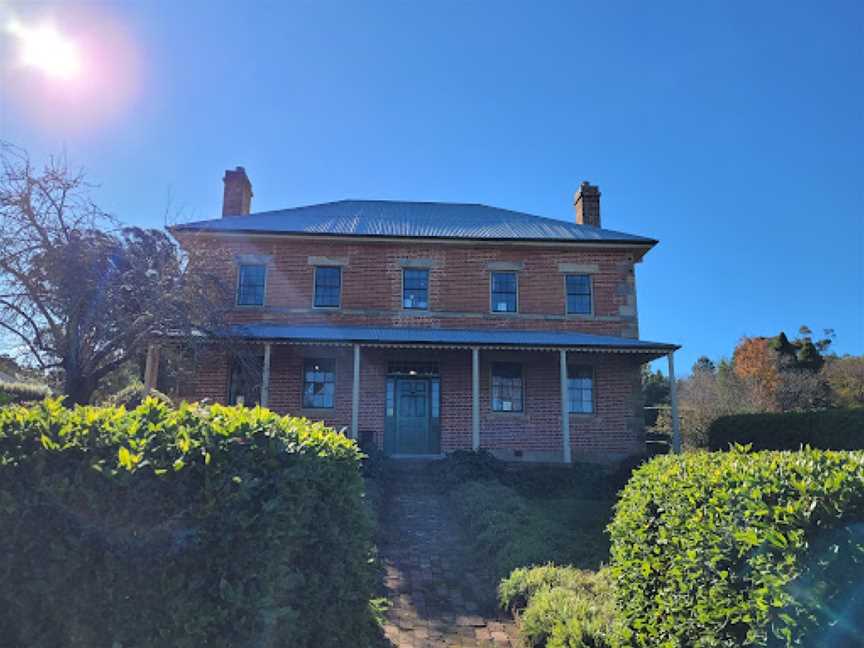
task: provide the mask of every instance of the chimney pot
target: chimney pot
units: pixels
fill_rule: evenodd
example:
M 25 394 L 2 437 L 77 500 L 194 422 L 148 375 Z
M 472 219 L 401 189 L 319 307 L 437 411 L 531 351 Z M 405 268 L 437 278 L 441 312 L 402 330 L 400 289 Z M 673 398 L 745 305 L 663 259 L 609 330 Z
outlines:
M 583 181 L 574 196 L 574 204 L 577 224 L 600 228 L 601 227 L 600 212 L 600 198 L 601 194 L 598 186 L 590 184 L 588 181 Z
M 223 180 L 224 186 L 222 218 L 249 215 L 253 195 L 251 183 L 243 166 L 237 166 L 235 170 L 226 170 Z

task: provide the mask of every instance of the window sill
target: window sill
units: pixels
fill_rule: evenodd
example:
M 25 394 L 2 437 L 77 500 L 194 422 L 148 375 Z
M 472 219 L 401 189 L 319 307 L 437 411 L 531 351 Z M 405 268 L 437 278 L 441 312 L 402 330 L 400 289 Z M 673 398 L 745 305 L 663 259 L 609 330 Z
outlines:
M 301 415 L 310 414 L 326 414 L 331 413 L 335 411 L 335 406 L 330 408 L 300 408 L 299 412 Z
M 592 313 L 588 314 L 570 313 L 565 313 L 565 319 L 582 320 L 595 320 L 597 319 L 596 315 Z
M 520 315 L 519 311 L 490 311 L 489 314 L 496 316 L 512 317 L 516 317 Z
M 512 417 L 525 417 L 527 412 L 523 411 L 505 411 L 489 410 L 488 412 L 490 416 L 495 417 L 511 418 Z

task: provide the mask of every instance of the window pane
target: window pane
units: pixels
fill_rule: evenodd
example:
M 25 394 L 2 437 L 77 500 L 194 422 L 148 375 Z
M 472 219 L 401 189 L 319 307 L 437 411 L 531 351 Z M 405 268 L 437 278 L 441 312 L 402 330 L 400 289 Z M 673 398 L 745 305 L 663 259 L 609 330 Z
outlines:
M 431 418 L 440 418 L 440 384 L 439 380 L 431 380 Z
M 304 365 L 303 408 L 334 408 L 335 394 L 335 361 L 331 359 L 306 359 Z
M 506 273 L 492 273 L 491 278 L 491 299 L 493 312 L 517 312 L 517 280 L 516 273 Z
M 574 314 L 590 314 L 592 311 L 591 296 L 591 279 L 590 275 L 569 275 L 566 277 L 567 299 L 567 312 Z
M 266 266 L 262 265 L 240 265 L 239 270 L 237 300 L 237 305 L 263 305 L 265 288 Z
M 492 369 L 492 410 L 497 411 L 508 411 L 519 412 L 523 411 L 523 393 L 522 370 L 521 365 L 513 363 L 494 363 Z
M 392 378 L 387 380 L 386 387 L 386 416 L 390 417 L 395 415 L 395 382 Z
M 403 272 L 403 307 L 407 309 L 428 309 L 428 270 L 424 269 L 405 269 Z
M 594 380 L 592 367 L 568 366 L 568 389 L 569 411 L 576 413 L 593 413 L 594 407 L 594 395 L 593 386 Z
M 315 272 L 315 288 L 314 305 L 317 307 L 340 307 L 341 274 L 341 268 L 337 267 L 316 267 Z

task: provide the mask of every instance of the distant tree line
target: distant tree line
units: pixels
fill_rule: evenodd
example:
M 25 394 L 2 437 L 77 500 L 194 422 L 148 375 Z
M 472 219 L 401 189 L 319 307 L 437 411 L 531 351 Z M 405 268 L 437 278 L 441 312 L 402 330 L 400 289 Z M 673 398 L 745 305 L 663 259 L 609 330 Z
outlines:
M 809 327 L 803 325 L 792 340 L 783 331 L 773 337 L 743 337 L 733 351 L 731 360 L 723 358 L 716 362 L 703 355 L 695 362 L 689 375 L 678 382 L 682 436 L 685 447 L 705 447 L 709 425 L 717 418 L 726 415 L 750 413 L 807 411 L 832 408 L 864 408 L 864 356 L 839 356 L 829 351 L 835 335 L 833 330 L 827 328 L 817 340 Z M 643 372 L 643 392 L 647 408 L 660 406 L 660 413 L 652 427 L 655 431 L 668 432 L 671 427 L 669 411 L 663 407 L 669 403 L 669 382 L 661 372 Z

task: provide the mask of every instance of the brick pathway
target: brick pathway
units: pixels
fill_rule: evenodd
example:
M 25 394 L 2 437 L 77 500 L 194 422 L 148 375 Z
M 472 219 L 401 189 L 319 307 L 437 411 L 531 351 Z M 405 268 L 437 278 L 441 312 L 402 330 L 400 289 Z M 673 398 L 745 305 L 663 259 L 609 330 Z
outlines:
M 380 549 L 386 572 L 386 585 L 392 605 L 386 616 L 385 634 L 393 646 L 400 648 L 462 647 L 467 648 L 520 646 L 513 621 L 497 610 L 494 582 L 470 560 L 461 544 L 459 531 L 448 515 L 445 497 L 435 492 L 425 475 L 419 462 L 400 462 L 389 481 L 382 522 L 384 532 Z

